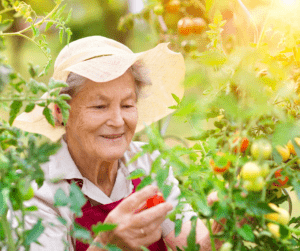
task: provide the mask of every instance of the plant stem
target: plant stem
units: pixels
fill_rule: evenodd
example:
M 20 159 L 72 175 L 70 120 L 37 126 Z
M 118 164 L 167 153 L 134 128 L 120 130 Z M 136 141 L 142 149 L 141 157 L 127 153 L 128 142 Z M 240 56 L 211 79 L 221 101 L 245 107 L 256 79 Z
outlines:
M 8 209 L 7 209 L 4 214 L 1 218 L 1 223 L 3 227 L 4 232 L 7 239 L 8 249 L 8 251 L 16 251 L 16 246 L 15 248 L 14 240 L 12 234 L 12 228 L 11 230 L 8 220 L 7 222 L 7 217 Z
M 211 244 L 211 249 L 212 251 L 216 251 L 215 242 L 214 243 L 214 238 L 212 230 L 211 224 L 208 218 L 207 223 L 209 232 Z
M 46 15 L 43 19 L 38 22 L 32 25 L 35 27 L 39 26 L 47 20 L 45 19 L 48 19 L 59 7 L 61 3 L 58 3 L 52 10 L 51 12 Z M 31 27 L 31 26 L 28 27 L 18 32 L 12 33 L 2 33 L 1 36 L 9 36 L 18 35 L 24 33 L 32 28 Z

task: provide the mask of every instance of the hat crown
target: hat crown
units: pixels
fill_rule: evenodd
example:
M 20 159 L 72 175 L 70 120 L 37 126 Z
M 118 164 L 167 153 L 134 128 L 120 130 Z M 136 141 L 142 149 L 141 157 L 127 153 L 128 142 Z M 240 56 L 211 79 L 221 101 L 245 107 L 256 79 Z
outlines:
M 99 36 L 91 36 L 79 39 L 70 43 L 63 48 L 57 57 L 54 66 L 55 69 L 66 62 L 75 57 L 78 57 L 78 55 L 82 55 L 80 60 L 86 60 L 94 56 L 108 55 L 123 54 L 134 54 L 128 47 L 121 43 L 111 39 L 105 37 Z

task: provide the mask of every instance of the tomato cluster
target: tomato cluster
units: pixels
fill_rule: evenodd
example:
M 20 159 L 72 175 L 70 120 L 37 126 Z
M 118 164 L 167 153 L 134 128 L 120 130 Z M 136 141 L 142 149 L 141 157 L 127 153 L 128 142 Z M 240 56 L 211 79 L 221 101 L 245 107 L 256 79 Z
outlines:
M 186 36 L 192 33 L 199 34 L 200 34 L 205 30 L 206 26 L 206 22 L 200 17 L 193 18 L 187 17 L 185 17 L 181 19 L 178 21 L 177 29 L 178 27 L 178 33 L 184 36 Z

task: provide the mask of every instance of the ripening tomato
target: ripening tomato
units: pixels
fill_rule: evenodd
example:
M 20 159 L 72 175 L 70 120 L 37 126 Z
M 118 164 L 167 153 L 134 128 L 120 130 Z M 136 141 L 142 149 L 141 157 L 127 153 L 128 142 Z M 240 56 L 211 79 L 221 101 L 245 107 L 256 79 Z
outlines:
M 278 145 L 277 147 L 276 145 L 276 149 L 281 156 L 283 161 L 284 162 L 285 162 L 289 159 L 290 155 L 290 151 L 288 147 L 286 146 L 282 146 Z
M 254 159 L 269 159 L 271 155 L 272 151 L 272 147 L 270 143 L 266 140 L 264 139 L 260 139 L 255 141 L 254 141 L 250 148 L 251 154 L 252 155 Z
M 232 162 L 228 161 L 222 166 L 218 166 L 216 165 L 214 160 L 212 159 L 210 159 L 209 163 L 211 167 L 214 172 L 214 173 L 218 174 L 222 174 L 227 171 L 230 167 L 231 163 Z M 222 157 L 222 156 L 226 155 L 224 153 L 220 152 L 218 152 L 217 155 Z
M 192 34 L 193 28 L 193 24 L 194 26 L 192 19 L 188 17 L 185 17 L 181 19 L 178 22 L 178 30 L 179 34 L 186 36 L 190 34 L 191 32 Z
M 267 214 L 264 216 L 266 219 L 271 220 L 283 225 L 287 225 L 288 224 L 290 220 L 290 216 L 288 212 L 284 209 L 279 207 L 272 203 L 268 203 L 269 207 L 275 211 L 275 212 Z
M 239 150 L 239 152 L 244 153 L 249 145 L 249 141 L 247 137 L 243 137 L 241 140 Z M 234 149 L 235 154 L 236 153 L 238 152 L 238 148 L 236 146 Z M 238 137 L 234 139 L 233 142 L 234 143 L 238 141 L 239 139 Z
M 289 149 L 291 154 L 296 155 L 296 153 L 293 145 L 291 140 L 289 140 L 289 142 L 287 144 L 288 149 Z
M 277 179 L 277 181 L 273 183 L 274 186 L 279 187 L 285 186 L 289 180 L 289 179 L 286 175 L 284 179 Z M 280 170 L 275 171 L 274 176 L 277 178 L 282 177 L 281 170 L 282 172 L 282 169 L 278 169 Z
M 205 20 L 199 17 L 197 17 L 192 19 L 193 23 L 193 33 L 200 34 L 205 30 L 206 26 L 206 22 L 204 21 Z
M 267 226 L 269 230 L 273 235 L 274 236 L 277 238 L 280 238 L 280 229 L 279 225 L 278 225 L 274 223 L 268 223 Z
M 180 6 L 181 4 L 179 0 L 170 0 L 165 7 L 166 11 L 169 13 L 176 13 L 180 10 Z

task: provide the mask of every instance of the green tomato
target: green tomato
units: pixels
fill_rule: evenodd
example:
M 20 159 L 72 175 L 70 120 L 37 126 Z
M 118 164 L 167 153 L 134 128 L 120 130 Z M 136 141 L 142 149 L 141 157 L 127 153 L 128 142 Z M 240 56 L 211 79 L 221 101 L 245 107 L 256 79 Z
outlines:
M 252 155 L 254 159 L 269 159 L 271 155 L 272 151 L 272 147 L 270 143 L 266 140 L 265 139 L 261 139 L 254 142 L 253 143 L 250 150 Z
M 242 178 L 245 180 L 251 181 L 255 181 L 257 178 L 261 176 L 261 171 L 260 167 L 255 163 L 253 162 L 248 162 L 242 167 L 241 174 Z
M 270 168 L 268 164 L 266 163 L 264 163 L 261 167 L 261 176 L 265 178 L 270 172 Z
M 253 181 L 245 180 L 243 186 L 244 184 L 244 188 L 248 191 L 258 192 L 262 190 L 265 184 L 265 182 L 262 176 L 258 177 L 257 179 Z
M 231 251 L 233 246 L 230 242 L 225 242 L 222 246 L 220 250 L 221 251 Z

